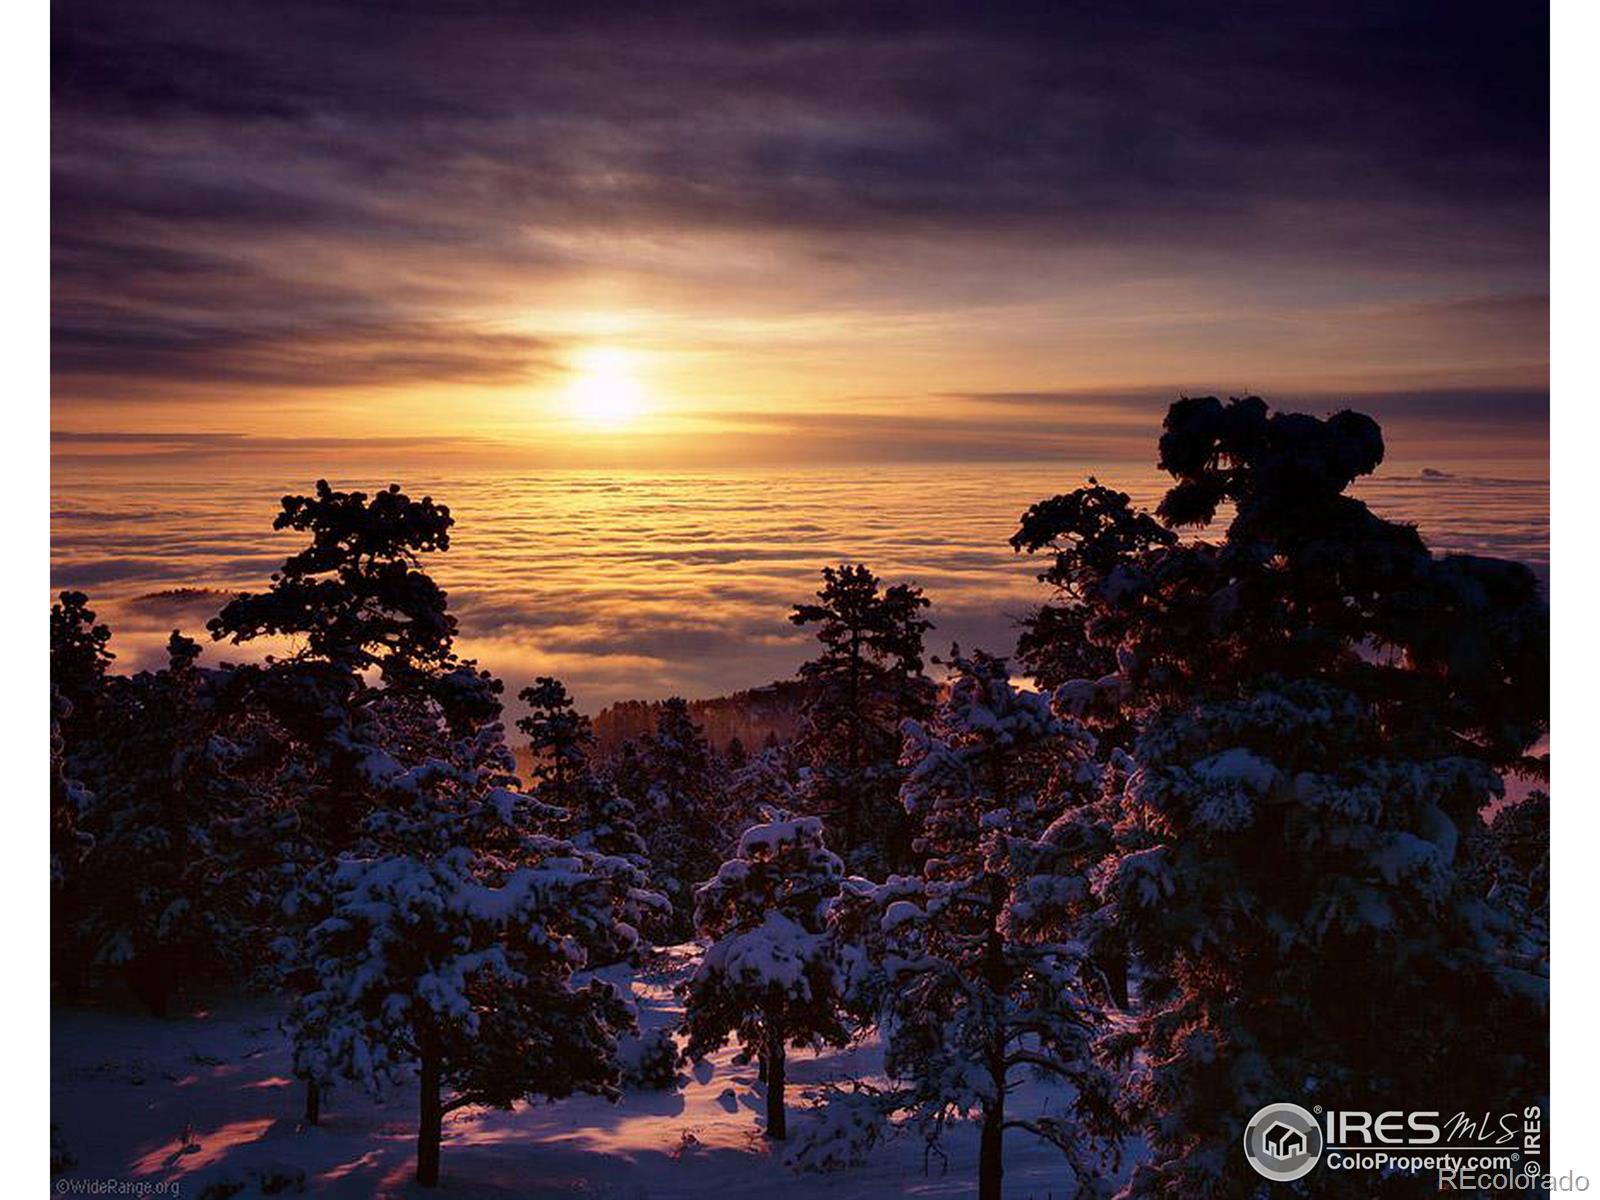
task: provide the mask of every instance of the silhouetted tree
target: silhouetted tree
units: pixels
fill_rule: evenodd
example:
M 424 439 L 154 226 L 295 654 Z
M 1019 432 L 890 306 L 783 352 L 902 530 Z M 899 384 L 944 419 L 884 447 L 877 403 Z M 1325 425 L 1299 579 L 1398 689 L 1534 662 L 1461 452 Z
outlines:
M 367 813 L 394 800 L 393 782 L 452 738 L 499 720 L 499 682 L 454 654 L 455 619 L 448 612 L 446 595 L 423 569 L 424 556 L 449 550 L 452 518 L 444 505 L 409 498 L 395 483 L 375 494 L 337 491 L 319 480 L 314 496 L 286 495 L 272 527 L 309 534 L 309 544 L 286 559 L 266 590 L 233 598 L 207 626 L 213 639 L 243 645 L 264 637 L 289 643 L 290 653 L 240 668 L 230 698 L 234 718 L 268 727 L 277 751 L 257 756 L 262 766 L 296 778 L 289 820 L 269 823 L 277 857 L 297 882 L 282 898 L 275 920 L 287 924 L 278 942 L 289 955 L 285 975 L 294 988 L 307 985 L 309 966 L 297 956 L 305 935 L 321 918 L 331 897 L 317 890 L 315 868 L 350 849 Z M 307 1093 L 307 1118 L 316 1121 L 320 1102 L 314 1086 Z
M 448 508 L 427 498 L 414 502 L 395 484 L 369 498 L 364 492 L 338 492 L 319 479 L 314 497 L 286 495 L 272 527 L 310 533 L 311 544 L 285 561 L 268 591 L 235 597 L 209 625 L 213 637 L 239 643 L 269 634 L 304 639 L 295 657 L 330 662 L 358 669 L 377 668 L 389 683 L 403 683 L 429 667 L 444 669 L 454 665 L 452 643 L 456 621 L 447 613 L 445 595 L 420 567 L 421 555 L 449 550 L 452 520 Z
M 108 626 L 98 622 L 85 593 L 68 590 L 60 593 L 58 602 L 50 608 L 50 674 L 52 686 L 69 707 L 61 715 L 61 736 L 70 741 L 79 727 L 92 724 L 104 691 L 107 667 L 115 656 L 109 648 L 111 632 Z
M 716 870 L 721 839 L 717 818 L 722 786 L 714 755 L 683 697 L 672 697 L 660 705 L 654 729 L 640 739 L 637 754 L 620 766 L 634 773 L 631 786 L 643 788 L 638 808 L 645 823 L 644 834 L 653 886 L 671 902 L 670 920 L 660 934 L 680 941 L 693 935 L 693 888 Z
M 1136 1022 L 1103 1038 L 1105 1052 L 1138 1066 L 1124 1112 L 1152 1147 L 1129 1186 L 1130 1196 L 1246 1194 L 1259 1183 L 1235 1149 L 1249 1115 L 1266 1102 L 1300 1097 L 1332 1108 L 1359 1107 L 1376 1094 L 1394 1109 L 1438 1107 L 1444 1079 L 1451 1105 L 1471 1112 L 1541 1100 L 1547 1051 L 1546 980 L 1517 958 L 1510 911 L 1478 887 L 1464 848 L 1507 769 L 1539 769 L 1527 751 L 1546 729 L 1547 611 L 1532 572 L 1517 564 L 1473 556 L 1431 556 L 1414 528 L 1382 520 L 1344 491 L 1383 460 L 1383 437 L 1370 418 L 1347 411 L 1326 419 L 1269 412 L 1256 397 L 1224 404 L 1209 396 L 1172 405 L 1161 441 L 1161 465 L 1176 479 L 1153 520 L 1107 489 L 1086 488 L 1030 508 L 1014 545 L 1055 553 L 1049 577 L 1065 590 L 1085 643 L 1115 658 L 1116 680 L 1068 681 L 1113 696 L 1137 736 L 1113 847 L 1101 870 L 1100 896 L 1144 969 Z M 1177 542 L 1170 527 L 1209 524 L 1224 502 L 1236 509 L 1223 541 Z M 1319 1176 L 1321 1190 L 1366 1195 L 1367 1181 L 1335 1171 Z
M 319 480 L 315 497 L 285 496 L 273 527 L 310 533 L 310 544 L 287 559 L 266 591 L 237 596 L 207 625 L 213 639 L 242 645 L 264 637 L 290 641 L 288 656 L 269 655 L 263 665 L 243 667 L 236 701 L 241 709 L 271 715 L 305 775 L 296 809 L 313 858 L 330 857 L 348 844 L 366 807 L 373 803 L 385 776 L 401 770 L 404 750 L 381 726 L 394 724 L 401 700 L 453 700 L 451 685 L 476 674 L 453 656 L 454 619 L 448 614 L 445 595 L 421 567 L 421 555 L 449 549 L 449 510 L 427 499 L 412 501 L 394 485 L 369 499 L 363 492 L 338 492 Z
M 517 721 L 517 728 L 528 737 L 536 778 L 534 792 L 545 805 L 562 813 L 564 819 L 575 822 L 582 818 L 579 809 L 594 782 L 588 759 L 595 737 L 589 719 L 577 711 L 570 694 L 559 680 L 549 677 L 538 677 L 534 684 L 522 690 L 518 696 L 529 708 L 529 713 Z
M 87 768 L 97 797 L 82 822 L 92 840 L 82 873 L 91 882 L 80 899 L 79 916 L 94 965 L 118 968 L 153 1013 L 164 1014 L 178 981 L 212 978 L 238 957 L 246 938 L 238 905 L 233 863 L 219 844 L 218 833 L 252 803 L 252 795 L 228 770 L 233 749 L 219 727 L 217 697 L 227 683 L 226 673 L 198 667 L 199 645 L 175 632 L 169 641 L 166 668 L 107 679 Z
M 589 718 L 578 712 L 563 683 L 550 677 L 541 677 L 519 694 L 531 711 L 516 724 L 528 738 L 536 773 L 533 795 L 539 804 L 535 816 L 544 832 L 560 832 L 580 849 L 599 855 L 621 858 L 643 873 L 649 871 L 648 849 L 638 829 L 635 803 L 595 769 L 591 759 L 594 737 Z M 632 951 L 631 937 L 608 956 L 600 951 L 599 963 L 612 962 Z M 652 921 L 667 916 L 665 901 L 647 914 Z
M 1053 587 L 1055 598 L 1021 619 L 1016 657 L 1039 687 L 1056 692 L 1057 701 L 1110 745 L 1127 746 L 1136 733 L 1129 713 L 1121 703 L 1115 648 L 1096 639 L 1092 630 L 1082 591 L 1093 584 L 1095 570 L 1108 569 L 1118 555 L 1175 543 L 1177 536 L 1149 514 L 1130 509 L 1128 495 L 1107 487 L 1091 476 L 1085 488 L 1035 504 L 1024 517 L 1023 527 L 1010 543 L 1020 550 L 1037 531 L 1069 530 L 1074 553 L 1055 556 L 1037 578 Z
M 815 626 L 822 653 L 799 668 L 802 678 L 812 685 L 796 749 L 810 770 L 801 804 L 838 833 L 841 854 L 854 870 L 880 873 L 888 866 L 909 866 L 909 830 L 896 800 L 900 777 L 898 761 L 900 721 L 927 713 L 935 690 L 923 672 L 923 636 L 933 626 L 921 615 L 929 603 L 919 588 L 901 583 L 885 588 L 864 564 L 824 568 L 816 603 L 796 605 L 790 619 L 797 626 Z

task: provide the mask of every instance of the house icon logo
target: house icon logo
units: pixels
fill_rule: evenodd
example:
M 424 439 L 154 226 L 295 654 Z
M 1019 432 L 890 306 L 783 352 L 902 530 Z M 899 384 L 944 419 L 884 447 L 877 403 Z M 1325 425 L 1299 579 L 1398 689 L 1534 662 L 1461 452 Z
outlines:
M 1243 1139 L 1245 1155 L 1256 1172 L 1269 1180 L 1287 1182 L 1300 1178 L 1312 1170 L 1320 1159 L 1323 1148 L 1322 1132 L 1315 1118 L 1305 1109 L 1291 1103 L 1275 1103 L 1262 1108 L 1249 1121 Z
M 1265 1153 L 1280 1161 L 1287 1161 L 1305 1154 L 1307 1147 L 1306 1133 L 1278 1121 L 1263 1134 L 1263 1146 Z

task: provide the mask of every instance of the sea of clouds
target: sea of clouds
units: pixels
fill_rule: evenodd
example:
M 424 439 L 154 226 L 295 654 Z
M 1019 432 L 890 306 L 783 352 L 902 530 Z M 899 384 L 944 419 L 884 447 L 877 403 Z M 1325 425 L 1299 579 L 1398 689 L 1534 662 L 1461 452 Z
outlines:
M 461 648 L 505 679 L 512 694 L 536 673 L 560 675 L 590 712 L 618 699 L 716 695 L 790 675 L 810 651 L 809 635 L 786 620 L 790 607 L 813 593 L 821 565 L 863 560 L 887 580 L 917 582 L 933 600 L 930 650 L 941 655 L 954 643 L 1006 652 L 1014 643 L 1016 618 L 1046 595 L 1034 575 L 1045 564 L 1014 554 L 1006 543 L 1028 503 L 1081 484 L 1090 468 L 1033 464 L 656 474 L 591 472 L 491 473 L 400 477 L 407 491 L 448 503 L 457 520 L 450 551 L 429 562 L 461 624 Z M 166 636 L 174 627 L 204 640 L 204 622 L 232 592 L 261 587 L 302 536 L 270 530 L 280 495 L 312 487 L 317 470 L 256 469 L 247 475 L 93 466 L 58 467 L 53 482 L 52 585 L 85 590 L 113 630 L 118 669 L 131 670 L 160 661 Z M 1434 549 L 1520 558 L 1548 578 L 1548 483 L 1543 477 L 1490 477 L 1477 468 L 1424 474 L 1421 465 L 1389 464 L 1356 492 L 1386 518 L 1415 522 Z M 1148 463 L 1100 464 L 1096 475 L 1153 505 L 1165 479 Z M 245 658 L 260 651 L 225 647 L 207 650 L 213 660 Z M 336 486 L 374 489 L 389 480 L 332 477 Z

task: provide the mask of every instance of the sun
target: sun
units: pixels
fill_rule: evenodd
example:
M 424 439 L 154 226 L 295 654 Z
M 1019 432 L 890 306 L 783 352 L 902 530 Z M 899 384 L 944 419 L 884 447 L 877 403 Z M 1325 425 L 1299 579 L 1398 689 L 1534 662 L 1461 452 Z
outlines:
M 644 399 L 643 388 L 637 376 L 635 356 L 627 350 L 612 346 L 593 346 L 578 353 L 575 363 L 577 373 L 568 388 L 567 397 L 570 411 L 581 424 L 600 429 L 609 429 L 626 425 L 638 416 Z

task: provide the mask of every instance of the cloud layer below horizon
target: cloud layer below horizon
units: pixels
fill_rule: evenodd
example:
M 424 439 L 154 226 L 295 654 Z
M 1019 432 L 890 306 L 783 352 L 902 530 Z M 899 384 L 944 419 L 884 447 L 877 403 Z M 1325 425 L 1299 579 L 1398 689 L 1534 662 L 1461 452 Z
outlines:
M 715 695 L 789 676 L 812 650 L 807 634 L 785 621 L 791 606 L 813 593 L 821 565 L 864 559 L 887 580 L 918 582 L 933 600 L 930 651 L 943 655 L 953 642 L 1007 654 L 1015 642 L 1015 619 L 1045 598 L 1036 563 L 1006 545 L 1028 503 L 1079 484 L 1091 470 L 1150 505 L 1170 481 L 1145 464 L 1079 460 L 1052 465 L 916 467 L 642 474 L 618 472 L 485 472 L 406 479 L 407 490 L 448 503 L 456 520 L 450 551 L 429 563 L 461 623 L 461 646 L 517 689 L 538 673 L 560 675 L 589 712 L 617 699 Z M 259 589 L 298 543 L 298 534 L 270 532 L 278 496 L 310 482 L 258 465 L 221 483 L 214 471 L 61 472 L 54 493 L 52 584 L 83 589 L 113 630 L 119 671 L 159 663 L 168 632 L 177 626 L 202 640 L 204 623 L 234 591 Z M 1526 560 L 1548 578 L 1548 486 L 1544 479 L 1486 475 L 1441 458 L 1395 459 L 1354 490 L 1385 518 L 1415 522 L 1432 547 Z M 261 648 L 211 647 L 207 661 L 245 658 Z M 381 487 L 381 478 L 341 481 Z

